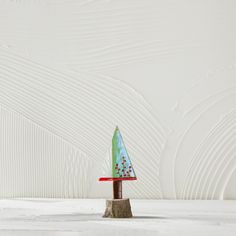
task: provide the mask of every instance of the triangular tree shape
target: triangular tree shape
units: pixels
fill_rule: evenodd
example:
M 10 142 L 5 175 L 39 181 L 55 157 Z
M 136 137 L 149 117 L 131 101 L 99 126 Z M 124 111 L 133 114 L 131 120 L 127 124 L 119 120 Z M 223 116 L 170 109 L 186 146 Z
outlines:
M 102 177 L 98 180 L 103 181 L 107 181 L 128 180 L 135 180 L 137 179 L 131 162 L 127 151 L 122 138 L 120 131 L 118 127 L 116 127 L 112 140 L 112 157 L 110 161 L 111 163 L 110 167 L 112 172 L 112 176 L 106 177 Z
M 115 178 L 122 178 L 123 180 L 127 179 L 128 180 L 131 178 L 136 178 L 136 176 L 133 168 L 128 154 L 126 148 L 124 144 L 123 139 L 120 132 L 118 127 L 116 127 L 112 140 L 112 177 Z

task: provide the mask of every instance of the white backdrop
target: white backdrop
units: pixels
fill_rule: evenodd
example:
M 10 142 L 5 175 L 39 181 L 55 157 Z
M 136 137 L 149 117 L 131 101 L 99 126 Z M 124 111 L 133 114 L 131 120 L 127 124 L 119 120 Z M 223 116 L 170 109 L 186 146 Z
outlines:
M 183 0 L 177 1 L 161 0 L 67 0 L 0 0 L 0 187 L 0 197 L 111 197 L 111 183 L 98 183 L 104 159 L 110 147 L 112 135 L 116 125 L 120 128 L 139 181 L 124 184 L 125 196 L 137 198 L 194 199 L 236 199 L 236 45 L 236 2 L 232 0 L 201 0 L 195 1 Z

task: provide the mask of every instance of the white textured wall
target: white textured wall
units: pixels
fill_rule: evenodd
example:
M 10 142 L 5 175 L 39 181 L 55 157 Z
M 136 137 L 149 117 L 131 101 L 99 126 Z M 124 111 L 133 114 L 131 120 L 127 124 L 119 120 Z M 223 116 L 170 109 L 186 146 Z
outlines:
M 102 163 L 111 144 L 111 139 L 115 126 L 119 125 L 139 179 L 134 183 L 124 183 L 125 193 L 130 197 L 142 198 L 225 199 L 236 199 L 236 45 L 236 4 L 234 0 L 163 1 L 157 0 L 67 0 L 0 0 L 0 187 L 0 197 L 106 197 L 111 196 L 111 183 L 98 183 L 97 178 L 101 172 Z

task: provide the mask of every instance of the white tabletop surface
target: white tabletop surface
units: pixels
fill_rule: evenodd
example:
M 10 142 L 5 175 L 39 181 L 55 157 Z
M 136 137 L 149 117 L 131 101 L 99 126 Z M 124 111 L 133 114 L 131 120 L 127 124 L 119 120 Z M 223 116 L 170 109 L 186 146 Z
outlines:
M 145 236 L 154 235 L 163 235 L 167 236 L 172 235 L 191 236 L 195 235 L 236 236 L 236 201 L 199 201 L 145 200 L 131 200 L 134 217 L 130 219 L 113 219 L 101 218 L 105 207 L 105 199 L 6 199 L 0 201 L 0 235 L 8 236 L 9 235 L 22 235 L 26 236 L 31 235 L 64 235 L 68 236 L 81 235 L 99 235 L 103 236 L 110 235 L 125 235 Z

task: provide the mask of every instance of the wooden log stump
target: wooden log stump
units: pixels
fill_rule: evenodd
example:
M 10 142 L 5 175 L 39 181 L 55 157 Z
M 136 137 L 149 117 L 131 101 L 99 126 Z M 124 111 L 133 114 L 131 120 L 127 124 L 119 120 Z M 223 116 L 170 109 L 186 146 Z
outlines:
M 130 203 L 129 199 L 113 199 L 111 200 L 106 200 L 106 209 L 104 214 L 103 217 L 116 218 L 131 218 L 132 216 L 131 206 Z

